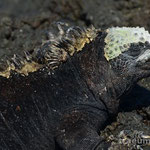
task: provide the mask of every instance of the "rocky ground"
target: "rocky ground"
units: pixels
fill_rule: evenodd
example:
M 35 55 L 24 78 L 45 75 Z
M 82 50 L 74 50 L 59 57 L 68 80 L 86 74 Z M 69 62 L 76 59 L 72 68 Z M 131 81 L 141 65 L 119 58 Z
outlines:
M 50 29 L 50 25 L 55 21 L 64 21 L 73 24 L 84 26 L 88 26 L 92 24 L 96 27 L 99 27 L 103 29 L 113 26 L 142 26 L 150 31 L 150 0 L 85 0 L 28 0 L 0 0 L 0 59 L 6 55 L 11 56 L 13 52 L 21 53 L 26 50 L 31 51 L 41 45 L 43 41 L 48 39 L 48 32 Z M 133 143 L 128 144 L 124 144 L 119 143 L 119 139 L 130 139 L 132 138 L 131 134 L 136 133 L 143 131 L 143 135 L 150 135 L 150 80 L 149 78 L 139 82 L 139 83 L 131 92 L 128 96 L 122 98 L 122 102 L 120 108 L 120 112 L 118 116 L 111 125 L 107 126 L 100 134 L 108 141 L 112 143 L 110 149 L 128 149 L 126 148 L 135 149 L 141 148 L 145 149 L 150 149 L 150 147 L 143 145 L 143 146 Z

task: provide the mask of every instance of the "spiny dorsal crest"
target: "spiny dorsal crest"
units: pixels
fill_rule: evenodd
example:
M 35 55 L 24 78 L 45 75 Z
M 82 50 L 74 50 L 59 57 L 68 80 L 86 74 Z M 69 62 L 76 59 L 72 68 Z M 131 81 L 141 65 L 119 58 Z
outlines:
M 16 73 L 18 73 L 22 75 L 27 75 L 31 72 L 34 72 L 42 68 L 47 67 L 49 68 L 49 70 L 56 68 L 63 62 L 66 61 L 69 56 L 73 56 L 74 53 L 82 50 L 86 43 L 90 43 L 97 35 L 99 30 L 96 29 L 92 26 L 91 28 L 83 29 L 79 28 L 81 27 L 71 27 L 64 31 L 58 23 L 59 34 L 57 35 L 50 33 L 50 40 L 44 42 L 39 49 L 34 50 L 34 52 L 30 53 L 25 51 L 23 56 L 19 56 L 15 54 L 12 58 L 8 59 L 4 59 L 0 61 L 0 76 L 2 76 L 8 78 L 10 77 L 12 71 Z
M 143 42 L 141 43 L 149 42 L 150 44 L 150 36 L 149 32 L 144 29 L 145 28 L 135 27 L 137 28 L 131 27 L 113 27 L 106 30 L 107 34 L 107 35 L 105 39 L 105 43 L 106 43 L 104 50 L 105 54 L 105 57 L 108 61 L 114 58 L 115 58 L 125 51 L 127 51 L 132 43 L 136 43 Z

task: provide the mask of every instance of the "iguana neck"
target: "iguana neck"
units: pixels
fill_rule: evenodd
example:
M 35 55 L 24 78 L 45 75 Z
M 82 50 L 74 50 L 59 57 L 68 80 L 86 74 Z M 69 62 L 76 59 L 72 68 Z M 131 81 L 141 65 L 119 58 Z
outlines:
M 79 69 L 78 69 L 80 72 L 83 78 L 87 84 L 89 88 L 94 94 L 97 99 L 99 99 L 105 103 L 106 107 L 112 112 L 114 112 L 118 106 L 119 102 L 119 101 L 116 100 L 126 91 L 128 85 L 126 84 L 127 82 L 125 77 L 123 81 L 119 75 L 118 77 L 112 69 L 110 63 L 105 59 L 103 50 L 105 45 L 104 40 L 106 33 L 102 33 L 102 31 L 92 42 L 84 47 L 83 51 L 79 54 L 77 54 L 77 62 Z

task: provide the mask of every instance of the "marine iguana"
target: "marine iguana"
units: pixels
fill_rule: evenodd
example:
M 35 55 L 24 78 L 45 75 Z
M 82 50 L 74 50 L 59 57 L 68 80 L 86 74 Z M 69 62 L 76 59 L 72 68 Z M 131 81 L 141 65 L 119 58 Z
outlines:
M 113 27 L 103 31 L 94 28 L 82 29 L 79 27 L 73 27 L 63 30 L 59 27 L 61 32 L 57 35 L 51 35 L 50 40 L 46 41 L 40 48 L 32 52 L 27 52 L 22 56 L 14 55 L 11 59 L 1 60 L 0 77 L 0 150 L 54 150 L 56 143 L 63 150 L 101 150 L 105 144 L 103 140 L 98 133 L 104 127 L 107 120 L 113 115 L 117 113 L 117 109 L 119 105 L 119 99 L 121 95 L 125 93 L 139 80 L 150 75 L 150 34 L 143 28 Z

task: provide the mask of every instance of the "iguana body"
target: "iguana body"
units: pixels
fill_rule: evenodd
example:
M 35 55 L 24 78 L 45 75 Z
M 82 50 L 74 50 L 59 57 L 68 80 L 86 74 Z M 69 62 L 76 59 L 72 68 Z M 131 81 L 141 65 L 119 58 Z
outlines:
M 132 87 L 137 80 L 150 75 L 149 55 L 148 51 L 150 47 L 149 39 L 140 44 L 140 40 L 132 43 L 130 45 L 127 49 L 120 53 L 114 53 L 112 58 L 108 48 L 106 51 L 104 47 L 108 46 L 109 42 L 105 41 L 109 34 L 109 31 L 102 31 L 94 29 L 81 30 L 79 27 L 73 27 L 75 28 L 70 28 L 65 32 L 56 40 L 55 38 L 42 45 L 40 49 L 30 54 L 26 54 L 24 58 L 20 58 L 15 55 L 3 68 L 3 69 L 0 73 L 0 122 L 0 149 L 5 150 L 54 150 L 56 145 L 57 145 L 64 150 L 97 150 L 102 149 L 104 143 L 98 133 L 105 125 L 110 116 L 116 114 L 119 103 L 119 97 Z

